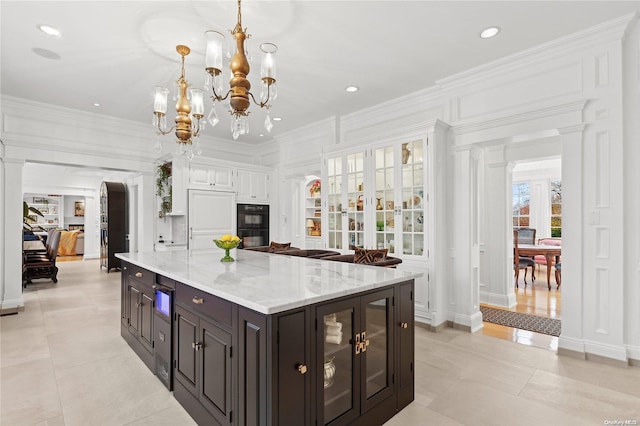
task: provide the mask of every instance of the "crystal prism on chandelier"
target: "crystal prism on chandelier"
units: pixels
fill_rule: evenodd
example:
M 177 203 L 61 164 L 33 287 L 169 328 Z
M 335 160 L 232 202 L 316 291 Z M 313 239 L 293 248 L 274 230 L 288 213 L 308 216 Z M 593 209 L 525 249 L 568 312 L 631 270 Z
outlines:
M 258 102 L 251 90 L 251 84 L 247 78 L 250 71 L 250 67 L 246 52 L 246 41 L 250 36 L 242 27 L 241 0 L 238 0 L 238 18 L 235 28 L 230 32 L 235 42 L 235 51 L 229 62 L 230 71 L 229 90 L 224 94 L 222 71 L 224 35 L 217 31 L 210 30 L 205 32 L 206 44 L 204 89 L 213 91 L 211 97 L 214 105 L 204 120 L 204 93 L 202 89 L 190 88 L 185 76 L 184 66 L 185 58 L 190 52 L 190 48 L 180 44 L 176 48 L 182 59 L 182 75 L 176 82 L 177 92 L 175 96 L 176 107 L 175 127 L 167 128 L 166 112 L 169 89 L 162 87 L 156 87 L 154 105 L 154 123 L 158 135 L 167 135 L 175 129 L 178 146 L 177 152 L 190 160 L 194 155 L 201 155 L 202 150 L 197 139 L 207 123 L 214 128 L 220 121 L 214 103 L 228 99 L 231 118 L 230 130 L 234 140 L 249 133 L 249 113 L 250 99 L 261 108 L 265 108 L 267 113 L 263 124 L 268 133 L 274 128 L 269 113 L 270 105 L 277 97 L 275 54 L 278 48 L 274 43 L 264 43 L 260 44 L 261 56 L 261 79 L 260 84 L 261 92 Z M 162 145 L 156 142 L 155 150 L 162 149 Z

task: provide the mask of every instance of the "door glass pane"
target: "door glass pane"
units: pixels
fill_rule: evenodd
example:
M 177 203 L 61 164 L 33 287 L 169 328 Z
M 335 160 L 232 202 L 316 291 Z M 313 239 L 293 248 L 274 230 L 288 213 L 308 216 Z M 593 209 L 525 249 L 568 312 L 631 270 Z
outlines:
M 341 202 L 342 188 L 342 158 L 332 158 L 327 161 L 327 212 L 328 248 L 342 249 L 342 211 L 343 207 Z
M 364 153 L 355 153 L 347 156 L 347 186 L 348 190 L 347 195 L 348 199 L 347 214 L 348 238 L 349 248 L 364 246 L 364 205 L 365 201 L 364 196 Z
M 375 171 L 376 215 L 375 239 L 377 248 L 389 248 L 389 253 L 393 253 L 394 241 L 395 218 L 394 211 L 395 206 L 394 203 L 394 150 L 393 146 L 380 148 L 375 150 L 375 159 L 376 167 Z
M 423 140 L 418 140 L 402 145 L 402 217 L 397 217 L 396 221 L 402 221 L 396 226 L 401 226 L 402 232 L 402 247 L 397 247 L 396 252 L 406 255 L 422 255 L 424 251 L 426 223 L 425 222 L 426 204 L 424 189 L 424 175 Z
M 350 340 L 353 335 L 353 308 L 325 315 L 324 316 L 324 334 L 325 338 L 324 349 L 324 419 L 325 425 L 353 408 L 353 347 Z
M 368 303 L 366 309 L 366 324 L 365 329 L 366 335 L 363 339 L 366 351 L 364 352 L 366 360 L 366 367 L 365 371 L 366 383 L 366 398 L 368 399 L 389 386 L 387 366 L 388 340 L 387 334 L 388 302 L 388 298 L 383 298 L 378 300 Z

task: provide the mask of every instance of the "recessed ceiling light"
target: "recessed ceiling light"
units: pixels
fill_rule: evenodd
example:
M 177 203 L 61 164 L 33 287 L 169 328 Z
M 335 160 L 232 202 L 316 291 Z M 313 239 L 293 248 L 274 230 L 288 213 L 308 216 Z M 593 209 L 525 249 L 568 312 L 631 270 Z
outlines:
M 260 137 L 264 137 L 264 134 L 259 134 Z
M 498 27 L 490 27 L 485 29 L 480 33 L 480 37 L 484 39 L 486 39 L 491 38 L 495 36 L 500 32 L 500 28 Z
M 272 120 L 275 121 L 282 121 L 282 118 L 280 117 L 273 117 Z
M 41 31 L 50 36 L 60 38 L 62 35 L 61 31 L 51 26 L 47 25 L 39 25 L 38 27 Z
M 47 49 L 39 48 L 33 48 L 32 51 L 36 54 L 44 58 L 48 59 L 57 60 L 61 59 L 60 55 L 53 51 Z
M 99 107 L 102 105 L 100 103 L 96 102 L 92 104 L 94 105 L 92 106 Z
M 354 93 L 359 91 L 359 87 L 355 86 L 349 86 L 345 88 L 346 92 L 350 93 Z

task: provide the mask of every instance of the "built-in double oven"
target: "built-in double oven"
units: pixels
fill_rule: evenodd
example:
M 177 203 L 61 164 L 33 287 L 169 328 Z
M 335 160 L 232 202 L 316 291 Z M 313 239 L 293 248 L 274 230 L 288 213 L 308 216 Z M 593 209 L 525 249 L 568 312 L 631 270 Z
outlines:
M 237 204 L 237 234 L 241 239 L 241 243 L 240 248 L 244 248 L 269 245 L 269 205 L 245 204 Z

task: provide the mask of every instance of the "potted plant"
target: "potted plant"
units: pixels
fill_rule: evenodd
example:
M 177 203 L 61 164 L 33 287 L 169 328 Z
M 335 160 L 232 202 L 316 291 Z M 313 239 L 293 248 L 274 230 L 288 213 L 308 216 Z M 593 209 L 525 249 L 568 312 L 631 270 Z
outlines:
M 43 213 L 35 207 L 28 206 L 27 202 L 23 200 L 23 230 L 33 230 L 32 224 L 36 222 L 30 213 L 33 213 L 41 217 L 44 217 Z
M 161 200 L 161 209 L 158 215 L 162 218 L 172 211 L 172 186 L 170 180 L 172 173 L 172 163 L 165 161 L 156 167 L 156 194 Z

